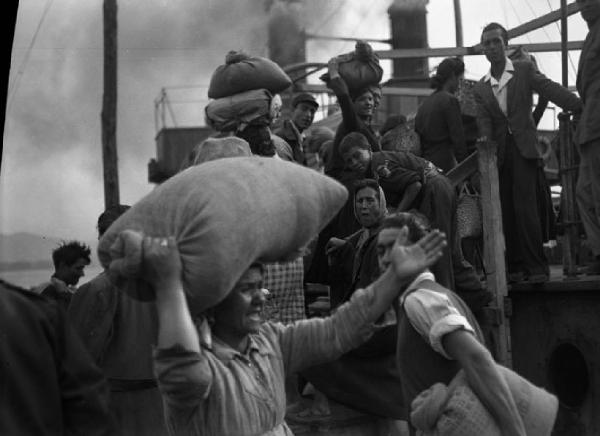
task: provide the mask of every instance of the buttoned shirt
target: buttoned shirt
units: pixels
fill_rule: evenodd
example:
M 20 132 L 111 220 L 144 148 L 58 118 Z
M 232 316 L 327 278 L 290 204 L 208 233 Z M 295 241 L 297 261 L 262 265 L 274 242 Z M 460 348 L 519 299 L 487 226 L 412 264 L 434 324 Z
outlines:
M 443 348 L 442 340 L 445 335 L 454 331 L 461 329 L 474 333 L 473 329 L 466 317 L 462 315 L 445 294 L 427 289 L 420 288 L 420 282 L 427 280 L 435 281 L 434 275 L 428 271 L 420 274 L 408 287 L 401 299 L 410 322 L 414 329 L 431 345 L 434 350 L 450 360 L 450 358 Z
M 507 58 L 504 70 L 499 80 L 493 77 L 490 69 L 485 77 L 485 81 L 489 81 L 493 92 L 496 99 L 503 113 L 507 116 L 507 87 L 508 83 L 513 76 L 514 72 L 514 68 L 513 64 L 511 60 Z
M 288 436 L 293 435 L 284 420 L 286 408 L 285 377 L 305 368 L 336 359 L 344 353 L 358 346 L 371 336 L 374 326 L 369 320 L 369 313 L 373 300 L 373 289 L 369 287 L 358 291 L 330 317 L 304 320 L 288 325 L 268 322 L 263 324 L 258 333 L 250 335 L 249 346 L 243 354 L 214 337 L 210 341 L 202 340 L 200 353 L 187 350 L 180 346 L 154 350 L 155 371 L 163 397 L 167 423 L 170 435 L 199 435 L 238 436 L 251 435 Z

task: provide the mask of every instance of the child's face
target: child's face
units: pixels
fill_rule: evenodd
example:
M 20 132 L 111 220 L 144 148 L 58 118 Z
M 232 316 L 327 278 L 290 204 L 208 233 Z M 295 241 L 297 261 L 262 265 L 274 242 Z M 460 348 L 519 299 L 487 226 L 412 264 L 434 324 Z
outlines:
M 358 147 L 353 147 L 345 153 L 342 157 L 346 168 L 352 171 L 357 172 L 362 174 L 366 172 L 370 164 L 371 157 L 369 151 Z

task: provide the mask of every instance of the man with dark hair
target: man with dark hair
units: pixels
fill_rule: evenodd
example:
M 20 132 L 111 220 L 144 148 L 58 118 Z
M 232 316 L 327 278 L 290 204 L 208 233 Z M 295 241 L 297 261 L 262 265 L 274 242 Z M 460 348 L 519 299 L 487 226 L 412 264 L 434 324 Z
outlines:
M 578 97 L 559 84 L 552 81 L 539 72 L 530 61 L 511 61 L 506 57 L 507 37 L 506 29 L 497 23 L 490 23 L 483 30 L 481 38 L 484 53 L 490 64 L 490 71 L 474 86 L 473 91 L 477 106 L 477 120 L 480 137 L 495 141 L 498 145 L 499 172 L 503 227 L 505 236 L 508 277 L 509 281 L 519 281 L 527 279 L 533 284 L 548 281 L 549 269 L 543 250 L 543 237 L 539 209 L 538 179 L 541 155 L 537 145 L 537 134 L 532 115 L 532 92 L 536 92 L 564 109 L 575 111 L 581 111 L 581 102 Z
M 581 164 L 577 184 L 577 200 L 588 243 L 596 260 L 588 268 L 588 274 L 600 274 L 600 110 L 600 55 L 600 0 L 578 0 L 577 3 L 583 5 L 580 13 L 583 19 L 587 22 L 589 29 L 580 57 L 576 86 L 584 106 L 577 129 L 576 136 L 581 156 Z
M 82 285 L 72 299 L 68 312 L 68 317 L 90 354 L 106 375 L 111 393 L 110 412 L 117 425 L 116 435 L 140 435 L 159 436 L 167 434 L 163 418 L 162 402 L 153 373 L 151 353 L 153 341 L 157 332 L 157 317 L 154 303 L 133 300 L 110 281 L 110 271 L 104 271 L 90 281 Z M 117 205 L 107 209 L 99 216 L 97 226 L 100 238 L 113 222 L 131 207 L 126 205 Z
M 291 147 L 294 161 L 300 164 L 306 164 L 306 158 L 304 149 L 305 135 L 305 131 L 312 125 L 316 111 L 319 105 L 315 98 L 309 93 L 303 92 L 294 96 L 292 100 L 292 106 L 293 110 L 290 119 L 284 120 L 282 126 L 274 131 L 273 133 L 287 142 Z
M 460 369 L 464 370 L 470 387 L 503 430 L 503 434 L 525 435 L 523 423 L 512 395 L 489 351 L 485 348 L 481 330 L 472 313 L 460 297 L 450 290 L 438 284 L 433 274 L 427 270 L 419 274 L 400 296 L 396 305 L 398 331 L 397 336 L 396 359 L 402 382 L 402 401 L 408 408 L 420 393 L 438 382 L 449 384 Z M 377 247 L 379 264 L 382 272 L 389 267 L 394 244 L 401 239 L 408 246 L 428 233 L 427 224 L 419 217 L 410 213 L 397 213 L 384 219 L 378 236 Z
M 80 278 L 84 276 L 84 268 L 91 263 L 90 257 L 91 251 L 88 246 L 77 241 L 72 241 L 68 242 L 64 242 L 52 252 L 52 256 L 55 272 L 52 276 L 50 282 L 46 282 L 34 289 L 34 291 L 49 298 L 56 300 L 66 310 L 76 289 L 75 286 L 78 282 Z

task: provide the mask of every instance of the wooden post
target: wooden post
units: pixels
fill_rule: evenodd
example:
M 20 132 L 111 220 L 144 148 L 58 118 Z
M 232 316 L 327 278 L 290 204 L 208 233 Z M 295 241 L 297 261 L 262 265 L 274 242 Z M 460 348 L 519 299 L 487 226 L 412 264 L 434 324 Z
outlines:
M 568 87 L 568 50 L 567 46 L 568 40 L 567 0 L 560 0 L 561 10 L 561 19 L 560 17 L 561 24 L 560 28 L 561 30 L 561 56 L 562 78 L 562 84 L 564 87 Z
M 575 203 L 576 199 L 575 192 L 577 166 L 575 162 L 575 150 L 570 140 L 571 130 L 570 114 L 567 112 L 562 112 L 558 115 L 559 121 L 559 146 L 560 166 L 559 171 L 562 189 L 561 196 L 562 224 L 564 228 L 564 234 L 562 239 L 563 267 L 567 279 L 577 279 L 577 264 L 579 249 L 578 215 Z
M 502 224 L 502 216 L 499 192 L 499 179 L 497 163 L 497 143 L 489 141 L 478 141 L 477 146 L 479 161 L 479 169 L 481 176 L 481 192 L 483 223 L 484 251 L 484 261 L 486 272 L 487 287 L 494 294 L 493 317 L 490 321 L 493 326 L 492 332 L 493 340 L 491 345 L 494 356 L 498 362 L 508 367 L 512 366 L 510 332 L 507 310 L 508 306 L 505 261 L 505 245 Z
M 454 9 L 455 21 L 456 47 L 463 47 L 464 43 L 463 42 L 463 37 L 462 16 L 461 9 L 460 0 L 454 0 Z
M 117 98 L 117 0 L 104 0 L 103 12 L 104 26 L 104 83 L 103 102 L 101 118 L 102 126 L 102 147 L 105 208 L 120 204 L 119 191 L 116 134 Z

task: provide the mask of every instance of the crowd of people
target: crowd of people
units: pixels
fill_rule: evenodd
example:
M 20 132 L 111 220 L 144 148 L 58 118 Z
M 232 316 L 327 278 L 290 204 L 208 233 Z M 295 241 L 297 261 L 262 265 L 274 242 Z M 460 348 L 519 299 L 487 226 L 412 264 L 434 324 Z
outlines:
M 402 149 L 388 133 L 407 122 L 405 116 L 393 115 L 379 131 L 371 121 L 383 95 L 378 82 L 357 89 L 346 83 L 335 60 L 329 61 L 326 83 L 336 97 L 343 118 L 336 131 L 311 127 L 320 104 L 313 95 L 301 91 L 290 100 L 290 116 L 278 121 L 277 110 L 240 129 L 208 139 L 195 148 L 185 166 L 198 168 L 215 159 L 256 156 L 292 162 L 337 180 L 349 193 L 346 203 L 306 247 L 277 262 L 254 261 L 220 303 L 198 313 L 189 302 L 182 277 L 183 267 L 176 235 L 141 235 L 139 253 L 143 279 L 153 287 L 153 301 L 139 301 L 122 291 L 110 268 L 76 289 L 90 258 L 90 248 L 76 241 L 64 243 L 51 253 L 55 269 L 50 281 L 28 291 L 0 281 L 1 384 L 0 434 L 163 435 L 293 435 L 287 421 L 330 413 L 323 402 L 333 401 L 390 423 L 381 434 L 442 434 L 434 427 L 422 429 L 414 413 L 424 393 L 440 382 L 451 387 L 460 372 L 479 403 L 504 435 L 526 435 L 529 423 L 504 375 L 506 370 L 495 362 L 481 329 L 480 311 L 493 300 L 480 270 L 464 258 L 456 214 L 459 189 L 445 176 L 470 153 L 456 92 L 466 69 L 461 58 L 447 58 L 439 64 L 430 84 L 434 92 L 420 104 L 413 127 L 420 140 L 421 155 Z M 508 32 L 498 22 L 487 25 L 481 33 L 481 45 L 491 69 L 473 88 L 479 138 L 497 142 L 500 188 L 508 280 L 543 284 L 550 277 L 543 249 L 544 236 L 540 225 L 546 191 L 532 110 L 533 92 L 574 114 L 581 163 L 576 197 L 594 260 L 588 272 L 600 273 L 600 117 L 595 109 L 600 96 L 600 0 L 577 0 L 590 29 L 582 51 L 577 78 L 578 96 L 544 76 L 533 62 L 507 58 Z M 304 288 L 311 282 L 328 290 L 328 315 L 310 317 Z M 106 209 L 97 220 L 99 239 L 130 207 L 120 204 Z M 320 402 L 320 408 L 303 409 L 308 388 Z M 545 424 L 551 429 L 556 417 L 556 409 Z M 407 430 L 392 423 L 407 422 Z

